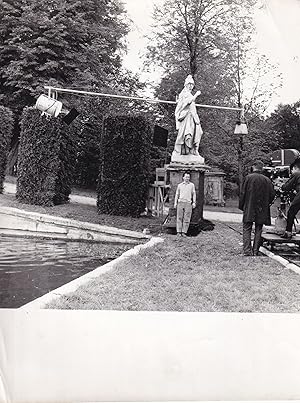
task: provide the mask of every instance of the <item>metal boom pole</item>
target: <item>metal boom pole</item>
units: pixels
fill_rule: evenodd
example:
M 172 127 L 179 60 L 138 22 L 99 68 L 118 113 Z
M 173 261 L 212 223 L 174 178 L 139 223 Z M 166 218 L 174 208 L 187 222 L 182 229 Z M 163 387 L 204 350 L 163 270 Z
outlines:
M 148 102 L 153 103 L 178 104 L 176 101 L 171 101 L 156 99 L 137 97 L 118 95 L 110 94 L 95 92 L 79 90 L 66 89 L 48 86 L 43 87 L 48 90 L 48 95 L 51 96 L 52 92 L 59 93 L 80 94 L 84 95 L 104 97 L 120 99 L 133 100 Z M 228 110 L 234 110 L 242 112 L 244 107 L 227 107 L 211 105 L 200 104 L 196 104 L 197 107 L 206 108 L 210 108 Z

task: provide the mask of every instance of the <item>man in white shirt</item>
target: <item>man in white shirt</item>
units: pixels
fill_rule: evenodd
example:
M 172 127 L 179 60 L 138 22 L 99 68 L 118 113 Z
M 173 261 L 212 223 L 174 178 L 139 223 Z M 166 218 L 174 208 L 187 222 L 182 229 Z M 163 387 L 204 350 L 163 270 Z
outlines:
M 192 209 L 196 207 L 196 195 L 194 183 L 190 182 L 190 174 L 186 172 L 183 176 L 183 182 L 178 185 L 176 191 L 174 204 L 174 208 L 177 208 L 177 220 L 176 227 L 178 236 L 186 236 L 189 226 L 191 218 L 192 213 Z

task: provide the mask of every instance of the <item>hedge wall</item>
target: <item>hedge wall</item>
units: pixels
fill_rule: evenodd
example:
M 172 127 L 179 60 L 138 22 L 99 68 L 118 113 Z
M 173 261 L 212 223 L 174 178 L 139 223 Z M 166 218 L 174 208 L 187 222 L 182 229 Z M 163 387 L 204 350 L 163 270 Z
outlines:
M 2 106 L 0 106 L 0 193 L 4 192 L 3 191 L 3 184 L 5 177 L 5 173 L 9 148 L 12 136 L 13 126 L 13 115 L 10 109 Z
M 69 200 L 73 178 L 73 172 L 75 152 L 75 147 L 72 141 L 72 125 L 68 126 L 62 122 L 61 118 L 50 118 L 42 116 L 40 112 L 33 108 L 26 108 L 23 113 L 21 120 L 21 129 L 18 160 L 17 191 L 16 196 L 20 201 L 31 204 L 50 206 L 64 203 Z
M 144 211 L 148 194 L 149 174 L 149 161 L 152 135 L 150 126 L 146 119 L 142 116 L 116 116 L 107 118 L 104 123 L 104 130 L 101 149 L 102 151 L 102 164 L 98 180 L 98 198 L 97 203 L 99 213 L 138 217 Z

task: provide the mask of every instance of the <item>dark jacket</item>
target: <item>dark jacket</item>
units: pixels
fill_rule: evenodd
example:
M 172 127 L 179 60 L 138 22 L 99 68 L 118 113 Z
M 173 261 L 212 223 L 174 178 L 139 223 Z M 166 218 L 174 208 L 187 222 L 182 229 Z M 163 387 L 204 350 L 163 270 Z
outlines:
M 272 183 L 269 178 L 268 178 L 259 172 L 255 172 L 246 176 L 245 180 L 242 187 L 242 191 L 240 196 L 239 209 L 243 210 L 243 222 L 254 222 L 258 224 L 264 224 L 269 225 L 271 224 L 270 211 L 270 205 L 273 200 L 275 196 L 275 192 Z
M 293 174 L 286 183 L 282 185 L 282 190 L 284 191 L 288 191 L 295 190 L 297 193 L 292 202 L 293 206 L 295 204 L 300 204 L 300 173 L 298 172 L 297 172 Z

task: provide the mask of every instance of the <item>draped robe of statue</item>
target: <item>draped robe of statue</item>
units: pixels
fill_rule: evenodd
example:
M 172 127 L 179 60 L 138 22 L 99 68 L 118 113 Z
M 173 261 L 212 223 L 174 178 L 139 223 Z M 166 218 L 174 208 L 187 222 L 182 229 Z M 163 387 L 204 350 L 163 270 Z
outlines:
M 203 158 L 199 154 L 198 150 L 203 131 L 201 126 L 194 99 L 194 97 L 185 85 L 185 88 L 181 91 L 175 111 L 176 125 L 176 129 L 179 130 L 172 155 L 171 161 L 176 162 L 190 162 L 199 163 L 203 162 Z

